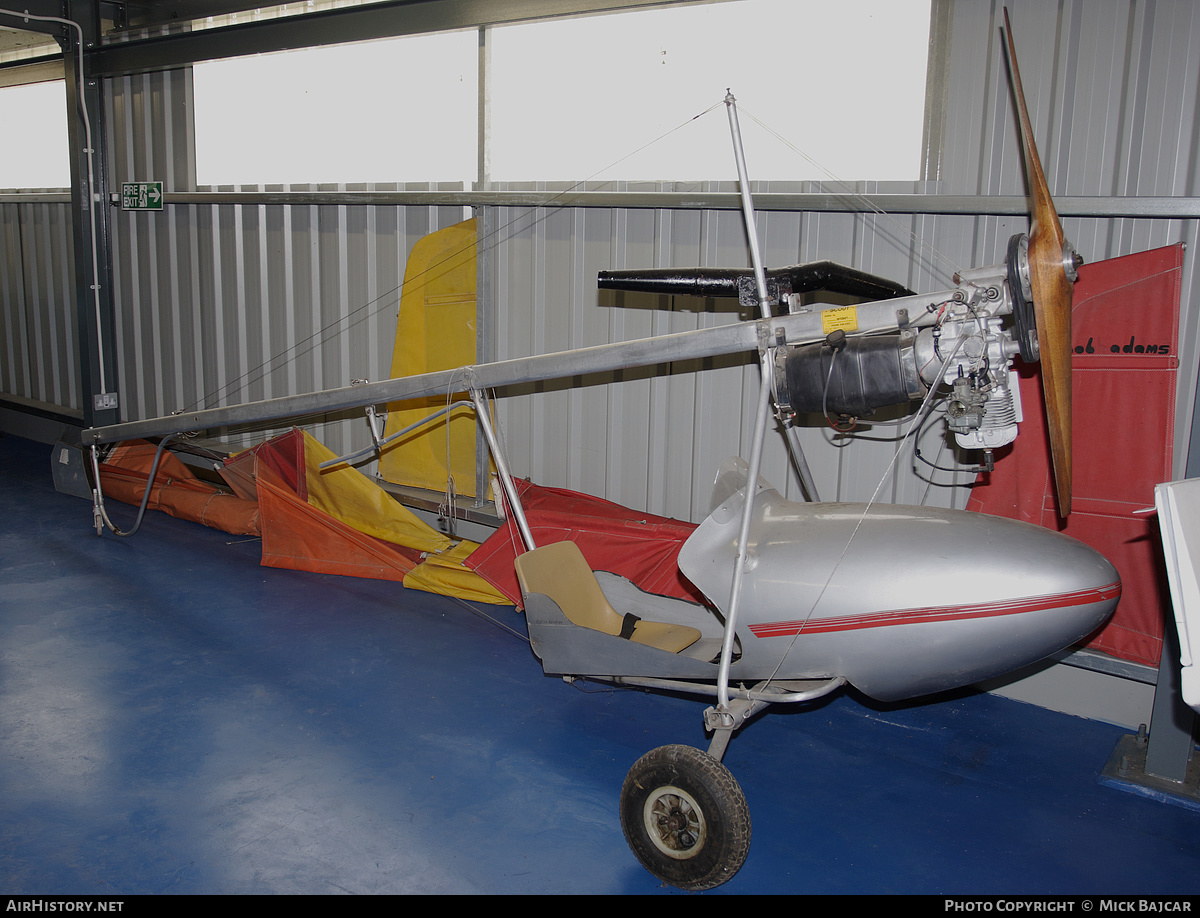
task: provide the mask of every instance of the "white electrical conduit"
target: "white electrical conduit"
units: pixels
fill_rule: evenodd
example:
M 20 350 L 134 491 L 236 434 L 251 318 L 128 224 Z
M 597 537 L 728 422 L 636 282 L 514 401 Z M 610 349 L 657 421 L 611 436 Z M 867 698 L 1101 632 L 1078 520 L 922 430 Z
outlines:
M 84 39 L 82 28 L 74 21 L 60 17 L 36 15 L 28 12 L 0 8 L 0 13 L 27 21 L 54 22 L 73 28 L 78 36 L 77 44 L 78 62 L 77 76 L 78 82 L 78 102 L 85 133 L 85 151 L 87 159 L 87 200 L 86 204 L 90 225 L 92 272 L 92 288 L 95 314 L 100 394 L 108 392 L 105 370 L 105 359 L 103 337 L 101 332 L 102 318 L 99 279 L 100 279 L 95 210 L 96 200 L 92 132 L 84 97 L 84 60 L 83 53 Z

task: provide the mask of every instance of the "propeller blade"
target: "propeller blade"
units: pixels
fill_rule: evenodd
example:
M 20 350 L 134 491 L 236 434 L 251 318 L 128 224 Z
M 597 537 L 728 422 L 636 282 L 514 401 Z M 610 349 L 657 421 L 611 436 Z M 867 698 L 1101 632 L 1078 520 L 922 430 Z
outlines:
M 1065 519 L 1071 512 L 1072 472 L 1071 310 L 1074 277 L 1068 275 L 1068 260 L 1074 274 L 1074 254 L 1067 244 L 1041 165 L 1022 88 L 1008 12 L 1005 8 L 1005 29 L 1010 73 L 1017 102 L 1028 184 L 1033 207 L 1028 257 L 1040 356 L 1042 389 L 1046 410 L 1059 515 Z

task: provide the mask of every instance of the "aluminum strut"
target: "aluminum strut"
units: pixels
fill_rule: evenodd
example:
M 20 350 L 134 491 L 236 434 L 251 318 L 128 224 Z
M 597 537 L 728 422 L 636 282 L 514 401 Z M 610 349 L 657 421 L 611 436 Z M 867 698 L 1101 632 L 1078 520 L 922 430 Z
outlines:
M 730 702 L 729 679 L 744 572 L 746 563 L 750 523 L 752 517 L 755 486 L 760 469 L 767 422 L 772 403 L 773 349 L 762 345 L 770 339 L 764 336 L 759 343 L 761 381 L 741 520 L 717 678 L 718 712 L 729 724 L 733 722 L 732 715 L 728 714 Z M 727 91 L 726 102 L 742 198 L 743 212 L 757 287 L 761 316 L 767 320 L 771 315 L 765 275 L 757 240 L 752 202 L 736 110 L 736 101 L 732 93 Z
M 736 107 L 736 99 L 728 89 L 725 99 L 729 120 L 739 181 L 744 221 L 749 244 L 759 302 L 760 313 L 765 319 L 771 315 L 765 272 L 762 261 L 758 242 L 748 178 Z
M 770 414 L 771 400 L 770 354 L 764 353 L 762 360 L 760 392 L 744 499 L 731 587 L 718 672 L 718 708 L 727 710 L 729 703 L 729 677 L 744 573 L 746 564 L 750 525 L 753 514 L 754 493 L 760 470 L 767 420 Z
M 319 465 L 319 469 L 323 470 L 343 463 L 350 464 L 373 453 L 379 453 L 387 446 L 410 433 L 458 408 L 467 408 L 464 402 L 456 402 L 446 406 L 386 437 L 379 438 L 372 424 L 372 437 L 373 441 L 371 445 L 345 455 L 324 461 Z M 373 406 L 367 405 L 368 419 L 370 423 Z
M 477 420 L 483 431 L 496 466 L 506 501 L 515 521 L 527 551 L 531 551 L 537 547 L 534 541 L 525 516 L 522 505 L 505 458 L 491 423 L 489 403 L 480 389 L 472 387 L 469 393 L 475 405 Z

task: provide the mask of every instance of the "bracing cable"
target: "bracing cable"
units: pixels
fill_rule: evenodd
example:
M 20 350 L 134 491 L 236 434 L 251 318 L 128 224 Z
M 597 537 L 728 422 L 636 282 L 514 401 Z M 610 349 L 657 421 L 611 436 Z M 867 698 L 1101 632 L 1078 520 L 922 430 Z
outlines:
M 892 473 L 907 441 L 919 432 L 920 428 L 935 402 L 936 387 L 931 387 L 922 402 L 917 413 L 884 471 L 874 491 L 864 507 L 832 568 L 826 577 L 819 591 L 788 645 L 784 650 L 775 669 L 764 684 L 773 682 L 795 643 L 803 632 L 805 626 L 816 611 L 862 526 Z M 957 355 L 963 339 L 960 337 L 948 356 L 943 361 L 939 377 L 947 370 Z M 748 491 L 747 500 L 752 499 Z
M 412 280 L 426 280 L 437 276 L 436 271 L 441 267 L 451 265 L 472 246 L 494 246 L 545 221 L 552 209 L 558 206 L 570 206 L 570 196 L 600 175 L 663 140 L 724 105 L 723 99 L 593 172 L 589 177 L 572 183 L 562 190 L 547 192 L 546 197 L 538 203 L 520 209 L 532 211 L 533 216 L 522 213 L 491 231 L 484 238 L 475 240 L 458 249 L 447 252 Z M 292 352 L 287 360 L 293 360 L 322 343 L 326 335 L 336 329 L 338 335 L 396 302 L 395 295 L 403 288 L 400 284 L 380 294 L 325 325 L 301 341 L 274 355 L 230 381 L 202 395 L 180 411 L 190 411 L 202 405 L 208 407 L 209 400 L 228 390 L 238 391 L 243 386 L 264 378 L 276 360 Z

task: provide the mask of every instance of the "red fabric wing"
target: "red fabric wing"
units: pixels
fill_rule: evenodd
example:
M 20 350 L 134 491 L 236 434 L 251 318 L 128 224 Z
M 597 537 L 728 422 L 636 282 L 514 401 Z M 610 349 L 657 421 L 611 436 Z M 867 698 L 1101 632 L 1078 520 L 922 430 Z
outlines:
M 524 480 L 516 485 L 536 545 L 568 540 L 576 542 L 593 570 L 613 572 L 626 578 L 646 592 L 703 603 L 703 596 L 678 570 L 678 554 L 685 540 L 695 528 L 693 524 L 634 511 L 617 504 L 573 491 L 539 486 Z M 511 518 L 468 557 L 466 564 L 517 605 L 523 605 L 513 565 L 521 541 Z

